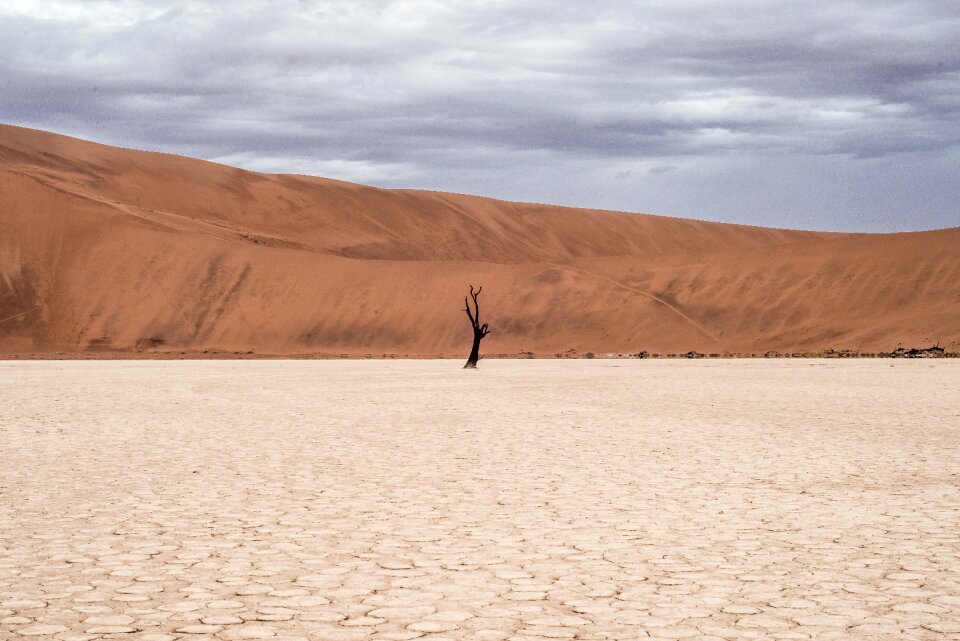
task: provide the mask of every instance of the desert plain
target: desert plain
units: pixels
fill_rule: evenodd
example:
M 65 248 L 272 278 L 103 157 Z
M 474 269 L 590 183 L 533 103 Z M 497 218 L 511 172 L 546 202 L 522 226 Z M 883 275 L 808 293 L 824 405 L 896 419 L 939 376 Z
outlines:
M 269 639 L 276 641 L 634 639 L 960 639 L 960 361 L 852 360 L 567 361 L 484 360 L 477 371 L 462 371 L 456 361 L 52 361 L 0 363 L 0 639 L 179 641 Z

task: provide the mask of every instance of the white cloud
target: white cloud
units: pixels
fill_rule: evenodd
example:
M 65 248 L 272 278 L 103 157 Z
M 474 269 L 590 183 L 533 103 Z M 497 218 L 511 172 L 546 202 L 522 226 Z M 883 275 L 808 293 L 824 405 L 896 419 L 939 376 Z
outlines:
M 20 16 L 37 19 L 70 22 L 74 21 L 92 23 L 105 27 L 118 27 L 129 26 L 143 20 L 158 16 L 168 9 L 171 3 L 145 2 L 121 0 L 87 0 L 83 1 L 59 0 L 6 0 L 0 10 L 0 16 Z
M 265 173 L 290 173 L 290 166 L 302 168 L 295 173 L 311 176 L 334 177 L 340 180 L 364 184 L 398 181 L 411 181 L 422 179 L 421 171 L 417 166 L 407 163 L 380 163 L 372 161 L 339 159 L 322 160 L 305 157 L 268 156 L 250 153 L 237 153 L 224 156 L 210 158 L 211 161 L 233 166 L 238 166 Z

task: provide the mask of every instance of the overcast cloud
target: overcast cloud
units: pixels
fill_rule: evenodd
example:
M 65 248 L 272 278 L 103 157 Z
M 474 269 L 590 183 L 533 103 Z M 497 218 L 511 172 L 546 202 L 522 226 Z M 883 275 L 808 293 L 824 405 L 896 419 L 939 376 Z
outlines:
M 884 231 L 960 226 L 960 2 L 951 0 L 813 2 L 766 0 L 596 0 L 580 3 L 527 0 L 379 0 L 183 2 L 111 0 L 73 2 L 6 0 L 0 8 L 0 121 L 62 132 L 112 144 L 185 154 L 264 171 L 321 175 L 388 187 L 417 187 L 516 199 L 795 228 Z

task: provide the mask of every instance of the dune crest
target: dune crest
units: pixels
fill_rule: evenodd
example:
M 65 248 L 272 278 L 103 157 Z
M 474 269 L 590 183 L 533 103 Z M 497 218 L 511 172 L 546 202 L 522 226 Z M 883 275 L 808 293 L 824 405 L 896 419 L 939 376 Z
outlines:
M 482 284 L 491 333 L 482 347 L 489 354 L 685 352 L 724 353 L 803 352 L 831 348 L 871 352 L 939 343 L 956 352 L 960 343 L 960 228 L 902 234 L 833 234 L 760 228 L 654 216 L 507 202 L 472 196 L 408 190 L 385 190 L 320 178 L 263 174 L 177 156 L 115 148 L 30 129 L 0 125 L 0 355 L 53 354 L 141 355 L 189 354 L 466 356 L 473 333 L 460 305 L 469 283 Z

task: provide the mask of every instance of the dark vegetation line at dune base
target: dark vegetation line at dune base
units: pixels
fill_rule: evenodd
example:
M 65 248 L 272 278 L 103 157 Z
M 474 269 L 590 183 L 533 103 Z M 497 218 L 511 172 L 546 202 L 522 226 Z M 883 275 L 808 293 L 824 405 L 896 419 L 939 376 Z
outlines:
M 682 353 L 651 353 L 644 351 L 636 353 L 609 353 L 579 352 L 573 349 L 556 354 L 538 354 L 531 352 L 482 354 L 480 360 L 654 360 L 793 359 L 945 359 L 960 358 L 960 352 L 945 351 L 941 348 L 898 348 L 890 352 L 860 352 L 849 350 L 825 350 L 800 353 L 783 353 L 772 351 L 765 353 L 701 353 L 694 351 Z M 201 352 L 176 351 L 90 352 L 49 352 L 18 354 L 0 354 L 0 360 L 226 360 L 441 360 L 462 361 L 463 355 L 445 354 L 348 354 L 319 353 L 273 354 L 249 352 L 227 352 L 205 350 Z

